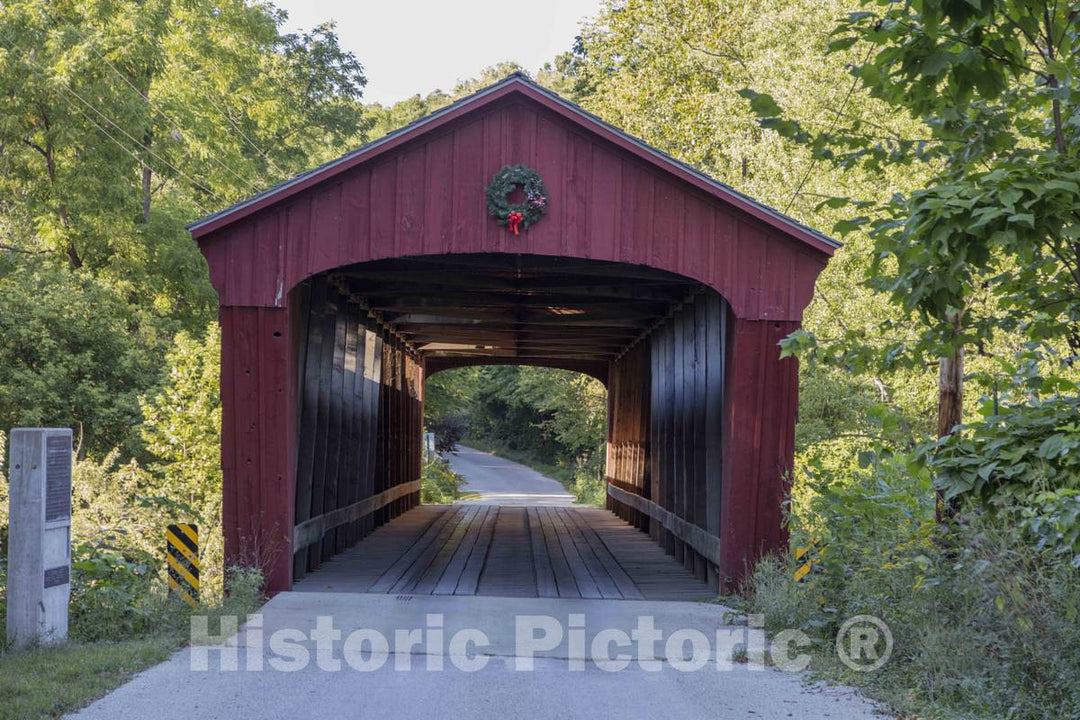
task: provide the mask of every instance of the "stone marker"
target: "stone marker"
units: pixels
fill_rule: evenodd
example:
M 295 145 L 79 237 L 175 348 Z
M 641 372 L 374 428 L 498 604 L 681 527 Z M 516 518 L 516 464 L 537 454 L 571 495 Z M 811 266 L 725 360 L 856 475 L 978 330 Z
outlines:
M 9 471 L 10 479 L 7 620 L 7 637 L 17 648 L 37 642 L 46 643 L 65 640 L 68 629 L 68 606 L 70 595 L 70 540 L 72 473 L 72 434 L 70 429 L 38 428 L 15 428 L 10 433 Z

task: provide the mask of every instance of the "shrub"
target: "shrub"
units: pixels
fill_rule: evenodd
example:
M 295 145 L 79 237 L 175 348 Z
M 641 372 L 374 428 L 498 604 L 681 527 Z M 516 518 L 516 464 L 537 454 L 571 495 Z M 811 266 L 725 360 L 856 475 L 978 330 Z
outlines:
M 569 489 L 574 495 L 577 503 L 598 507 L 604 507 L 606 503 L 606 482 L 604 476 L 604 453 L 599 450 L 578 457 L 575 462 L 573 477 L 573 482 L 569 484 Z
M 984 420 L 962 426 L 950 435 L 927 447 L 919 458 L 935 473 L 935 486 L 949 498 L 969 499 L 1024 531 L 1036 546 L 1065 556 L 1076 568 L 1080 568 L 1080 396 L 1057 396 L 1046 399 L 1035 397 L 998 409 L 992 401 L 984 405 Z
M 220 329 L 217 323 L 211 323 L 202 339 L 180 332 L 166 358 L 170 369 L 165 381 L 152 397 L 140 400 L 144 419 L 141 435 L 147 447 L 157 458 L 150 468 L 155 478 L 155 493 L 173 503 L 177 513 L 176 520 L 198 521 L 200 546 L 203 563 L 202 585 L 206 591 L 218 594 L 222 591 L 224 554 L 221 521 L 222 474 L 220 456 L 221 413 L 219 387 L 220 365 Z
M 424 464 L 422 478 L 421 501 L 426 504 L 447 504 L 452 503 L 460 496 L 460 487 L 463 481 L 461 476 L 453 472 L 448 462 L 441 458 L 437 458 Z
M 800 545 L 813 535 L 827 545 L 820 571 L 801 584 L 794 581 L 790 556 L 779 556 L 760 561 L 746 584 L 751 609 L 763 613 L 769 629 L 798 628 L 812 636 L 818 654 L 812 668 L 840 680 L 861 684 L 902 714 L 1026 718 L 1045 718 L 1049 707 L 1060 717 L 1078 717 L 1080 705 L 1080 575 L 1071 563 L 1072 558 L 1034 540 L 1030 531 L 1014 522 L 1014 516 L 984 507 L 971 496 L 954 522 L 939 524 L 934 521 L 934 496 L 926 466 L 911 455 L 874 447 L 863 451 L 858 466 L 841 469 L 805 451 L 795 490 L 801 512 L 792 518 L 793 545 Z M 894 654 L 882 670 L 874 673 L 852 673 L 836 661 L 834 646 L 841 622 L 859 614 L 875 615 L 887 622 L 894 637 Z
M 154 559 L 150 556 L 142 557 L 143 562 L 129 560 L 124 554 L 106 546 L 83 541 L 72 549 L 72 593 L 70 605 L 70 634 L 73 639 L 87 641 L 128 639 L 140 636 L 154 630 L 154 611 L 150 604 L 154 576 Z M 141 554 L 130 550 L 128 554 Z
M 1045 400 L 1036 398 L 998 410 L 990 404 L 984 408 L 985 417 L 982 421 L 963 426 L 927 449 L 925 456 L 936 477 L 935 484 L 949 498 L 972 495 L 995 509 L 1029 503 L 1035 493 L 1068 488 L 1080 491 L 1080 397 L 1055 397 Z

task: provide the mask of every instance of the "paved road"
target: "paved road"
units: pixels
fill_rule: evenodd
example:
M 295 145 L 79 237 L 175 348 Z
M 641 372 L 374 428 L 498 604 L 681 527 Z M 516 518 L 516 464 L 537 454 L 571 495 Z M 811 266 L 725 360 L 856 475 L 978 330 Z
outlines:
M 385 594 L 297 591 L 277 594 L 239 635 L 215 645 L 189 647 L 73 716 L 78 720 L 295 720 L 363 717 L 384 720 L 426 720 L 449 717 L 615 720 L 630 718 L 776 720 L 868 720 L 881 717 L 874 705 L 849 688 L 808 685 L 803 674 L 762 666 L 764 639 L 751 636 L 730 610 L 717 605 L 691 602 Z M 500 504 L 570 504 L 573 498 L 555 481 L 512 462 L 466 448 L 450 461 L 470 481 L 465 490 L 480 493 L 477 502 Z M 677 629 L 706 642 L 696 670 L 686 667 L 691 644 L 666 642 Z M 731 663 L 734 643 L 749 645 L 749 664 Z M 311 632 L 320 622 L 333 624 L 321 643 Z M 637 642 L 650 623 L 657 643 Z M 473 644 L 455 644 L 458 637 Z
M 467 478 L 463 491 L 467 493 L 477 493 L 479 497 L 470 497 L 463 501 L 499 505 L 573 505 L 574 497 L 557 481 L 522 465 L 491 454 L 462 446 L 458 453 L 447 455 L 453 470 Z
M 424 719 L 448 717 L 619 720 L 630 718 L 776 720 L 868 720 L 879 717 L 873 705 L 848 688 L 805 684 L 802 674 L 761 667 L 756 643 L 749 664 L 730 663 L 731 650 L 718 639 L 719 634 L 743 632 L 725 608 L 702 603 L 436 596 L 432 597 L 294 592 L 279 594 L 264 607 L 258 628 L 250 627 L 222 645 L 185 649 L 74 716 L 79 720 L 247 720 L 293 720 L 335 718 Z M 372 653 L 369 644 L 355 646 L 363 652 L 346 654 L 353 641 L 324 642 L 322 656 L 310 634 L 318 616 L 331 619 L 343 638 L 384 636 L 393 651 Z M 665 641 L 675 629 L 698 631 L 708 642 L 701 669 L 686 669 L 685 649 L 670 649 Z M 629 633 L 647 621 L 663 636 L 650 650 L 628 640 L 617 647 L 594 640 L 601 630 Z M 482 631 L 485 644 L 455 645 L 453 640 L 465 628 Z M 417 646 L 394 640 L 396 631 L 416 631 Z M 623 670 L 596 663 L 622 654 Z M 282 645 L 273 639 L 286 629 L 294 634 Z M 222 658 L 235 657 L 235 669 L 221 668 Z M 518 638 L 540 638 L 532 650 Z M 441 625 L 441 638 L 431 632 Z

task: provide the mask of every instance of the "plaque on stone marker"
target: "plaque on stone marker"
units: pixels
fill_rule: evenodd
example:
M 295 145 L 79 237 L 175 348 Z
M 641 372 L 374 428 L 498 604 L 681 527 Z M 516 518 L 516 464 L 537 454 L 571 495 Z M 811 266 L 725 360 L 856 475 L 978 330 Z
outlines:
M 67 584 L 70 580 L 70 569 L 67 565 L 46 569 L 44 573 L 44 587 L 48 588 L 60 585 Z
M 49 436 L 46 441 L 46 483 L 45 522 L 67 519 L 71 516 L 72 466 L 70 436 Z

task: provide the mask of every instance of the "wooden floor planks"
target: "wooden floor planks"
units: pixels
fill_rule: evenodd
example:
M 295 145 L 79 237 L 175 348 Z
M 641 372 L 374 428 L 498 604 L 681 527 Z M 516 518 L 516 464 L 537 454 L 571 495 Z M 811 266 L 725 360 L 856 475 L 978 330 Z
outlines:
M 297 591 L 365 592 L 420 595 L 477 595 L 515 597 L 576 597 L 618 599 L 699 600 L 712 596 L 710 589 L 643 533 L 602 508 L 537 506 L 528 507 L 463 504 L 419 506 L 381 527 L 351 549 L 339 555 L 294 585 Z

